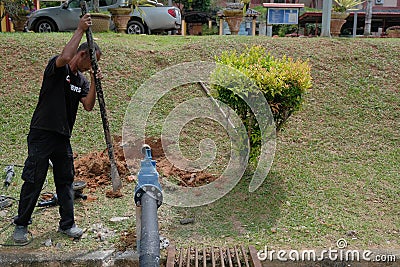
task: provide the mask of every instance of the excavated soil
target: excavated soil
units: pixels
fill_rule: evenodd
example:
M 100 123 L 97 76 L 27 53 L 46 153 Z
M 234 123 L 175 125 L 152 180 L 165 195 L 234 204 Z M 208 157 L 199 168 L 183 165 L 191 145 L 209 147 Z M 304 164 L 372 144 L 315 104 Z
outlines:
M 107 149 L 100 151 L 96 151 L 80 156 L 76 155 L 74 163 L 75 167 L 75 181 L 82 181 L 86 182 L 86 187 L 90 192 L 94 192 L 97 188 L 111 186 L 110 167 L 110 163 Z M 169 162 L 164 153 L 162 145 L 161 139 L 147 138 L 145 143 L 151 144 L 152 154 L 152 159 L 156 160 L 156 164 L 157 170 L 160 174 L 160 179 L 169 179 L 170 177 L 181 186 L 190 187 L 200 186 L 203 184 L 209 183 L 218 178 L 214 175 L 206 172 L 190 172 L 179 169 Z M 130 183 L 135 181 L 135 176 L 131 175 L 126 162 L 123 149 L 121 145 L 122 137 L 116 135 L 113 139 L 113 145 L 114 155 L 120 178 L 124 182 Z M 118 251 L 124 251 L 130 249 L 135 249 L 136 245 L 136 233 L 132 228 L 121 233 L 117 247 Z M 107 190 L 105 196 L 112 198 L 121 197 L 122 193 L 119 191 Z
M 94 192 L 98 187 L 108 186 L 111 185 L 110 168 L 110 163 L 107 149 L 100 151 L 96 151 L 80 156 L 75 156 L 75 181 L 83 181 L 87 183 L 87 187 L 90 192 Z M 161 174 L 161 179 L 169 179 L 169 177 L 173 177 L 174 181 L 178 181 L 178 185 L 188 187 L 200 186 L 213 181 L 218 178 L 214 175 L 203 171 L 199 172 L 192 172 L 179 169 L 169 162 L 165 155 L 162 145 L 161 139 L 147 138 L 146 143 L 151 144 L 152 153 L 152 157 L 156 162 L 157 171 Z M 135 177 L 131 175 L 126 163 L 123 149 L 121 145 L 122 137 L 120 136 L 114 136 L 113 143 L 114 154 L 117 167 L 121 180 L 129 183 L 134 181 Z M 119 197 L 123 195 L 119 192 L 114 192 L 111 190 L 106 192 L 106 197 Z

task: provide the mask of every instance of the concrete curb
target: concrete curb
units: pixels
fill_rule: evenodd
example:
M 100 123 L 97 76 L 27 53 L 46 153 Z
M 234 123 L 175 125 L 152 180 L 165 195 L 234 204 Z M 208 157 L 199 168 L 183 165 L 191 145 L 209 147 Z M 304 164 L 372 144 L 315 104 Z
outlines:
M 112 250 L 97 251 L 85 253 L 75 253 L 63 256 L 56 255 L 50 256 L 44 253 L 31 252 L 27 253 L 21 253 L 17 250 L 11 251 L 6 251 L 0 252 L 0 266 L 9 267 L 40 267 L 71 267 L 106 267 L 110 266 L 127 267 L 134 267 L 139 266 L 139 258 L 136 252 L 132 251 L 128 251 L 123 253 Z

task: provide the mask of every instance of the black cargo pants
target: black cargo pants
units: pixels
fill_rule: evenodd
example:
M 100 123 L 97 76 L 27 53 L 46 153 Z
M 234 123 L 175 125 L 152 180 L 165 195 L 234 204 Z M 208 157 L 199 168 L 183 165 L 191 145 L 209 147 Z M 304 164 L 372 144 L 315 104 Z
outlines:
M 14 220 L 15 225 L 28 226 L 34 209 L 40 196 L 43 185 L 46 178 L 47 172 L 49 165 L 49 159 L 52 161 L 55 186 L 58 199 L 60 219 L 59 224 L 60 228 L 64 230 L 71 228 L 74 223 L 74 200 L 73 183 L 74 175 L 73 156 L 69 137 L 53 132 L 36 129 L 31 129 L 27 137 L 28 145 L 28 156 L 25 163 L 22 175 L 24 182 L 21 188 L 18 211 L 18 215 Z

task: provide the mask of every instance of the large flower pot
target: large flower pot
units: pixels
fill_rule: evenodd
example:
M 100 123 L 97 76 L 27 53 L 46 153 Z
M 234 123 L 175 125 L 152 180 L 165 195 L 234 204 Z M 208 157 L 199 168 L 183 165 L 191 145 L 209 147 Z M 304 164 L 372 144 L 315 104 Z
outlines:
M 111 13 L 111 18 L 118 32 L 123 33 L 125 33 L 127 29 L 127 24 L 129 21 L 131 17 L 130 14 L 132 10 L 129 8 L 111 8 L 107 10 Z
M 346 23 L 346 20 L 342 19 L 331 19 L 330 26 L 331 35 L 335 37 L 338 37 L 340 34 L 342 26 Z
M 331 18 L 330 27 L 331 35 L 335 37 L 338 37 L 340 34 L 342 26 L 346 23 L 346 19 L 349 15 L 349 13 L 343 12 L 332 12 L 331 14 Z
M 109 30 L 110 28 L 110 20 L 111 16 L 107 14 L 99 13 L 91 13 L 92 25 L 92 31 L 95 32 L 105 32 Z
M 237 35 L 240 29 L 240 26 L 243 20 L 243 16 L 235 16 L 233 17 L 225 17 L 225 19 L 229 27 L 230 31 L 232 35 Z
M 26 23 L 28 19 L 26 16 L 20 16 L 20 17 L 13 19 L 12 18 L 13 27 L 14 25 L 14 30 L 18 32 L 23 32 L 25 29 Z
M 225 21 L 226 21 L 229 27 L 229 29 L 232 35 L 237 35 L 240 29 L 240 26 L 243 20 L 243 9 L 237 8 L 226 8 L 228 9 L 224 9 L 222 13 L 223 13 Z

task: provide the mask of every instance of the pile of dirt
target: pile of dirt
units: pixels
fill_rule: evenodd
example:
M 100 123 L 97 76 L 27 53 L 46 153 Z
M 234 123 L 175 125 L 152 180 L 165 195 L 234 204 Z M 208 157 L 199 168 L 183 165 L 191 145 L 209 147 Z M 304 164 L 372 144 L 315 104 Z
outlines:
M 116 245 L 116 249 L 119 251 L 133 250 L 136 249 L 136 244 L 137 240 L 136 231 L 135 229 L 130 229 L 126 231 L 122 231 L 120 235 L 119 241 Z
M 110 163 L 107 149 L 101 152 L 95 151 L 82 156 L 78 157 L 74 160 L 75 174 L 75 181 L 85 181 L 90 192 L 95 191 L 97 187 L 111 185 L 110 168 Z M 122 138 L 120 137 L 114 137 L 113 147 L 114 151 L 114 155 L 116 162 L 117 168 L 121 179 L 126 181 L 126 177 L 129 175 L 129 171 L 126 165 L 123 150 L 120 145 Z
M 95 151 L 81 156 L 77 156 L 74 162 L 75 168 L 75 181 L 85 181 L 90 192 L 94 192 L 97 188 L 111 185 L 110 169 L 110 165 L 107 148 L 101 152 Z M 197 172 L 192 172 L 179 169 L 169 162 L 165 155 L 162 144 L 161 139 L 151 138 L 147 138 L 146 143 L 151 145 L 153 159 L 156 160 L 157 171 L 160 173 L 162 179 L 172 179 L 178 183 L 178 185 L 188 187 L 194 187 L 209 183 L 218 178 L 214 175 L 203 171 Z M 114 136 L 113 141 L 113 146 L 116 163 L 121 180 L 129 183 L 135 180 L 131 175 L 126 163 L 123 149 L 121 145 L 122 140 L 122 136 Z M 107 192 L 107 196 L 112 197 L 122 196 L 117 193 L 117 195 Z

